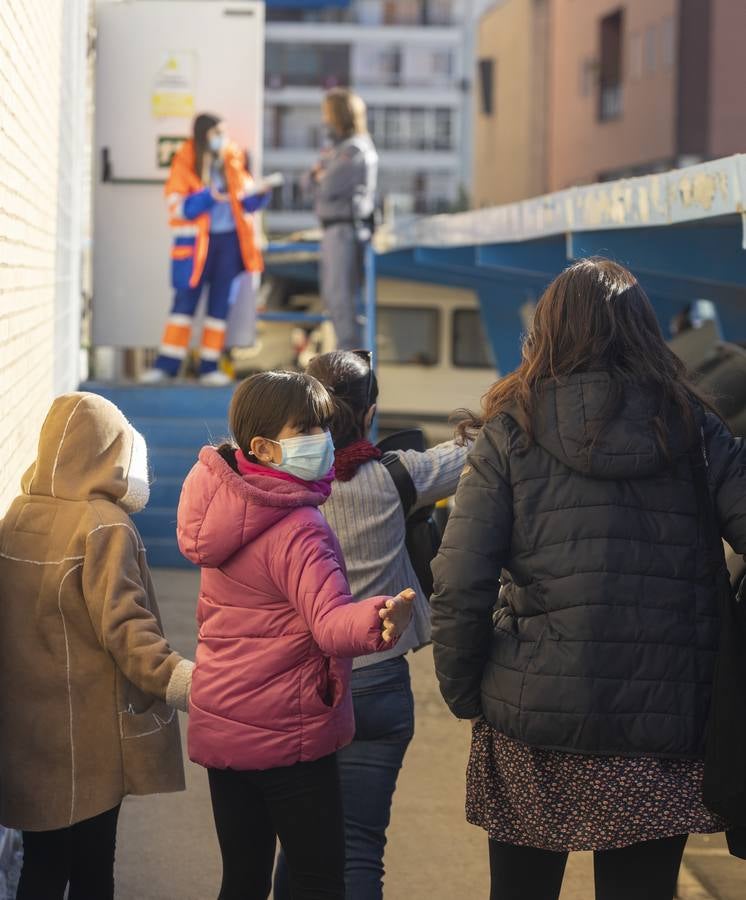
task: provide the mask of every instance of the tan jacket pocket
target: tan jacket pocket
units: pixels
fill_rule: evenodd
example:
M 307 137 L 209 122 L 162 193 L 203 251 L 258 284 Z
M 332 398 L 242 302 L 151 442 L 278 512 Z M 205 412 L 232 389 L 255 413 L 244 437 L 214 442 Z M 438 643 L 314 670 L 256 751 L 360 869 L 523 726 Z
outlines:
M 183 790 L 185 786 L 178 719 L 177 712 L 160 700 L 156 700 L 143 712 L 124 711 L 119 713 L 123 771 L 125 793 L 142 795 Z

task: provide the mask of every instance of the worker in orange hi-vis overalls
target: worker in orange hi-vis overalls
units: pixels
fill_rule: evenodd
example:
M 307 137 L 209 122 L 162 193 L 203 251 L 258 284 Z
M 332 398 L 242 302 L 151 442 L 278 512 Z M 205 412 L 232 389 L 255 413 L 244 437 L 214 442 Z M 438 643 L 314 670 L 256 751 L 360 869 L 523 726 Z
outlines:
M 256 193 L 252 191 L 253 181 L 246 168 L 243 153 L 229 140 L 223 123 L 217 116 L 202 114 L 195 119 L 192 139 L 186 142 L 174 157 L 165 190 L 168 204 L 173 240 L 171 255 L 172 284 L 175 290 L 173 306 L 166 325 L 155 367 L 145 372 L 140 380 L 146 383 L 156 383 L 176 376 L 188 351 L 194 315 L 204 288 L 209 286 L 207 311 L 201 342 L 200 381 L 209 384 L 225 384 L 230 380 L 217 366 L 225 343 L 226 325 L 234 279 L 244 272 L 262 272 L 263 260 L 255 238 L 252 213 L 268 206 L 272 192 Z

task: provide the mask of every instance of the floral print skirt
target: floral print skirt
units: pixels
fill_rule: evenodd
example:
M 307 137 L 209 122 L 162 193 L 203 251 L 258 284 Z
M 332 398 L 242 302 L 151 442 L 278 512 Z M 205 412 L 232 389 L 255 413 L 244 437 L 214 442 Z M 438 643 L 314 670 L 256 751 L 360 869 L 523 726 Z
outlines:
M 712 833 L 725 830 L 726 824 L 706 809 L 702 801 L 703 762 L 696 760 L 679 760 L 642 757 L 587 756 L 533 748 L 499 734 L 484 721 L 474 725 L 467 775 L 466 820 L 485 829 L 492 840 L 556 851 L 604 850 L 655 839 L 690 833 Z

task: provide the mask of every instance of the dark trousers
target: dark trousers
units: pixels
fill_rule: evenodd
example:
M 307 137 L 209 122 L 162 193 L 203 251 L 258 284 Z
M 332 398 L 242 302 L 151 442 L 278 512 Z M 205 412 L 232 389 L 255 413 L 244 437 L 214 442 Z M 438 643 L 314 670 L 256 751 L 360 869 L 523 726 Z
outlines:
M 67 828 L 40 832 L 23 832 L 24 861 L 16 900 L 62 900 L 66 887 L 70 886 L 68 900 L 114 900 L 114 865 L 117 824 L 120 806 Z
M 400 768 L 414 731 L 414 706 L 407 660 L 402 656 L 353 670 L 351 683 L 356 725 L 355 737 L 352 743 L 337 753 L 342 788 L 345 817 L 346 859 L 346 897 L 350 900 L 379 900 L 383 897 L 384 853 L 393 797 Z M 278 860 L 274 889 L 274 900 L 291 900 L 284 854 Z
M 236 277 L 244 271 L 244 265 L 236 232 L 210 234 L 208 253 L 203 273 L 198 286 L 175 289 L 171 315 L 182 322 L 185 317 L 193 319 L 205 285 L 209 285 L 207 316 L 211 319 L 225 322 L 230 312 L 231 288 Z M 177 332 L 181 343 L 180 347 L 175 347 L 175 337 L 171 337 L 172 318 L 167 323 L 162 346 L 155 365 L 171 376 L 177 375 L 189 345 L 191 325 L 187 326 L 181 325 Z M 217 335 L 210 336 L 210 324 L 206 323 L 203 339 L 200 373 L 205 374 L 216 370 L 225 335 L 220 340 L 220 347 L 214 346 Z
M 641 843 L 618 849 L 594 853 L 595 893 L 596 900 L 673 900 L 681 861 L 688 836 L 684 835 Z M 568 854 L 490 841 L 491 894 L 489 900 L 558 900 L 561 889 Z
M 292 900 L 344 900 L 344 832 L 341 796 L 336 756 L 332 755 L 316 761 L 262 771 L 208 770 L 213 810 L 223 864 L 223 880 L 218 900 L 266 900 L 270 893 L 276 842 L 278 836 L 286 854 Z

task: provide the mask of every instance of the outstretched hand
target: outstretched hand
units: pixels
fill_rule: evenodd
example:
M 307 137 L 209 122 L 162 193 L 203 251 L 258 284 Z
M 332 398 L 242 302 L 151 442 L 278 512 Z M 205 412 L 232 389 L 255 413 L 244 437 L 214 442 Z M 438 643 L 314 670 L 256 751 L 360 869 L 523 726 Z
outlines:
M 405 589 L 395 597 L 388 600 L 384 608 L 379 611 L 379 615 L 382 620 L 382 636 L 384 641 L 389 642 L 400 636 L 408 625 L 411 619 L 413 602 L 416 596 L 413 589 Z

